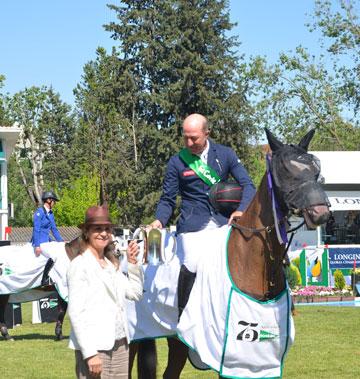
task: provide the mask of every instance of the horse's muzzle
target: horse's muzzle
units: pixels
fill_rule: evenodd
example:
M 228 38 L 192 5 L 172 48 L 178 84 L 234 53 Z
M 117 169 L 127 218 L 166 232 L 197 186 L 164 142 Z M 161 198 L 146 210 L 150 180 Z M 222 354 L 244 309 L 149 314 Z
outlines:
M 316 229 L 316 227 L 325 223 L 326 223 L 330 215 L 330 211 L 328 205 L 326 204 L 322 204 L 318 205 L 315 205 L 307 208 L 302 212 L 306 224 L 309 229 Z

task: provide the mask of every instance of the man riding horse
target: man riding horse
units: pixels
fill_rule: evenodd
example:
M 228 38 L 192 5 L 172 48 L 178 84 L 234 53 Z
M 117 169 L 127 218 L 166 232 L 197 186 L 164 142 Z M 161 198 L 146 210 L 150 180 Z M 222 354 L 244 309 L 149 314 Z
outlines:
M 197 260 L 194 267 L 197 273 L 194 289 L 177 326 L 167 319 L 161 320 L 156 310 L 142 311 L 153 306 L 149 290 L 155 294 L 169 293 L 169 289 L 155 288 L 146 288 L 143 304 L 137 308 L 141 312 L 133 324 L 135 336 L 141 329 L 142 338 L 155 337 L 150 333 L 144 336 L 145 327 L 159 321 L 159 325 L 175 325 L 173 332 L 166 330 L 164 336 L 177 333 L 181 340 L 198 352 L 207 364 L 225 376 L 239 377 L 228 373 L 235 369 L 253 378 L 253 370 L 270 370 L 277 375 L 281 370 L 284 357 L 292 339 L 291 303 L 284 273 L 283 265 L 287 241 L 288 216 L 293 214 L 304 217 L 307 226 L 313 228 L 325 222 L 329 214 L 328 200 L 318 180 L 320 168 L 317 158 L 306 152 L 314 131 L 309 132 L 298 145 L 284 145 L 267 130 L 267 135 L 273 154 L 268 156 L 268 169 L 255 196 L 242 216 L 234 219 L 230 228 L 226 226 L 216 229 L 189 233 L 187 239 L 190 254 L 204 251 L 204 257 Z M 249 307 L 253 315 L 249 320 L 240 313 L 238 322 L 234 323 L 240 328 L 235 336 L 236 343 L 268 341 L 259 345 L 260 354 L 265 360 L 249 367 L 242 358 L 236 355 L 238 351 L 233 342 L 233 350 L 225 351 L 221 344 L 215 348 L 213 344 L 206 344 L 208 336 L 215 331 L 225 327 L 227 307 L 219 302 L 230 297 L 236 299 L 238 293 L 242 294 L 241 301 L 260 306 Z M 164 374 L 165 378 L 178 378 L 184 362 L 183 355 L 188 349 L 174 343 L 170 343 L 168 366 Z M 263 325 L 263 315 L 270 313 L 275 316 L 268 325 Z M 230 312 L 238 312 L 240 308 L 229 302 L 232 306 Z M 261 347 L 267 345 L 270 355 L 265 355 Z M 204 321 L 205 315 L 217 318 L 209 322 Z M 205 294 L 210 297 L 210 301 L 205 303 L 201 300 Z M 226 366 L 230 356 L 233 367 Z M 219 304 L 217 310 L 212 309 L 213 304 Z M 145 374 L 139 378 L 156 377 Z M 270 324 L 275 334 L 267 330 Z M 230 342 L 223 341 L 226 348 Z M 206 310 L 202 309 L 205 304 L 209 306 Z M 225 337 L 225 328 L 220 336 Z
M 164 228 L 172 215 L 176 202 L 176 196 L 180 193 L 181 199 L 180 216 L 177 227 L 178 238 L 185 246 L 187 234 L 207 229 L 214 229 L 231 222 L 234 217 L 240 217 L 255 194 L 255 188 L 247 172 L 234 152 L 231 148 L 215 143 L 207 138 L 210 132 L 207 119 L 199 114 L 192 114 L 183 121 L 183 135 L 185 148 L 171 158 L 168 164 L 163 186 L 163 193 L 156 210 L 156 220 L 151 223 L 152 228 Z M 242 198 L 236 210 L 227 218 L 213 209 L 209 201 L 209 192 L 212 185 L 218 182 L 227 180 L 230 174 L 242 188 Z M 184 261 L 181 267 L 178 282 L 178 299 L 179 317 L 185 307 L 196 276 L 194 268 L 198 259 L 198 254 L 188 254 L 184 248 Z M 180 373 L 186 361 L 187 348 L 182 345 L 183 349 L 182 357 L 176 356 Z M 179 343 L 175 340 L 169 340 L 169 348 Z M 166 371 L 163 377 L 167 377 Z

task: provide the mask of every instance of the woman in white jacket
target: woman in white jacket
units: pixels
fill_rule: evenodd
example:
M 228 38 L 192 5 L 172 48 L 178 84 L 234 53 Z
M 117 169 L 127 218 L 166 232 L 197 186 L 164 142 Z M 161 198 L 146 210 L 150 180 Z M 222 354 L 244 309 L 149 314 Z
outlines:
M 85 246 L 83 250 L 71 263 L 67 275 L 69 294 L 68 308 L 71 327 L 70 342 L 69 346 L 75 350 L 77 378 L 128 378 L 128 350 L 129 338 L 125 305 L 125 298 L 132 300 L 140 300 L 143 290 L 143 274 L 142 267 L 137 263 L 138 247 L 135 241 L 131 242 L 127 250 L 128 272 L 126 277 L 105 255 L 105 249 L 111 241 L 112 227 L 107 207 L 94 206 L 87 210 L 84 224 L 80 225 Z

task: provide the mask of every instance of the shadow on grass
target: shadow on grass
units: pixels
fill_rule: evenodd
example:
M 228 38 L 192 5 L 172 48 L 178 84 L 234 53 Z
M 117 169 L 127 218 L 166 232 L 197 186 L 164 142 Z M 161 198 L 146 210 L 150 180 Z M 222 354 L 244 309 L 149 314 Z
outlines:
M 33 334 L 20 335 L 16 335 L 16 336 L 11 335 L 11 337 L 14 341 L 31 340 L 52 340 L 56 342 L 69 339 L 69 336 L 62 336 L 64 337 L 60 340 L 57 340 L 55 336 L 51 335 L 46 335 L 37 333 L 33 333 Z M 14 342 L 12 341 L 7 341 L 4 339 L 0 338 L 0 343 L 1 341 L 6 342 Z

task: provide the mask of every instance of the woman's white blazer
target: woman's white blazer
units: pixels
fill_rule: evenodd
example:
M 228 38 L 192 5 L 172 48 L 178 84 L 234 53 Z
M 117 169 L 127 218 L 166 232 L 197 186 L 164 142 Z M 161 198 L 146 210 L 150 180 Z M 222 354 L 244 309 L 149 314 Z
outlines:
M 79 255 L 71 262 L 67 275 L 69 293 L 68 312 L 71 324 L 70 342 L 69 347 L 74 349 L 81 350 L 84 359 L 93 356 L 100 350 L 111 350 L 115 342 L 115 318 L 117 312 L 121 312 L 123 316 L 125 333 L 129 344 L 128 325 L 125 304 L 125 298 L 132 300 L 139 300 L 143 292 L 143 270 L 140 265 L 128 264 L 128 276 L 114 269 L 111 275 L 105 272 L 90 251 L 86 250 L 83 254 Z M 106 261 L 112 266 L 111 262 Z

